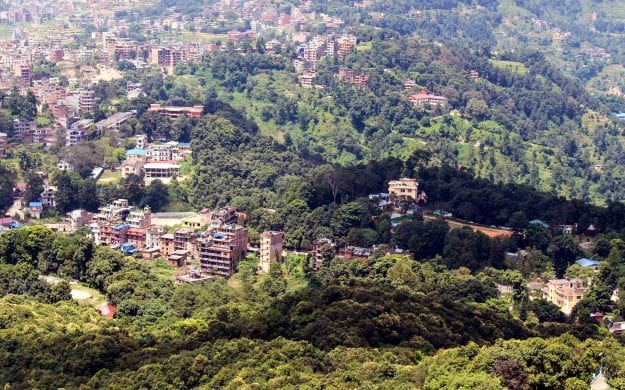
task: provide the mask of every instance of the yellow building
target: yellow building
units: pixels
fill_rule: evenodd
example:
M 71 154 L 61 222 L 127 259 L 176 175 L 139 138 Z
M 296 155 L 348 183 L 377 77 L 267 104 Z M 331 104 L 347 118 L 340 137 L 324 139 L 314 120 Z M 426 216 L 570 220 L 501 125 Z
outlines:
M 568 315 L 570 314 L 573 308 L 579 301 L 583 299 L 586 293 L 587 289 L 584 285 L 581 279 L 557 279 L 548 281 L 547 288 L 547 300 L 555 304 L 560 307 L 561 311 Z
M 417 201 L 418 195 L 418 183 L 416 179 L 406 178 L 400 178 L 402 179 L 389 181 L 388 188 L 388 192 L 391 197 L 409 199 Z

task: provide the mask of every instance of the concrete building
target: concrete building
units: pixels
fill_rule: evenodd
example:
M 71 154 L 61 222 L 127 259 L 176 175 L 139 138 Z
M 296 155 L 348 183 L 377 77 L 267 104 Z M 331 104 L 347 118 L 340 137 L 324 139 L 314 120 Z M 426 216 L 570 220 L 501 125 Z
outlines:
M 0 156 L 4 156 L 5 153 L 7 149 L 8 143 L 8 135 L 5 133 L 0 132 Z
M 165 68 L 173 68 L 179 63 L 185 60 L 184 52 L 181 48 L 165 47 L 160 47 L 156 48 L 152 48 L 150 55 L 150 62 L 160 67 Z
M 44 186 L 44 190 L 41 194 L 41 201 L 44 207 L 55 207 L 56 205 L 56 189 L 52 187 L 48 186 Z
M 91 220 L 92 214 L 84 210 L 78 209 L 72 211 L 68 213 L 68 218 L 71 230 L 74 231 L 79 228 L 87 225 Z
M 90 90 L 84 90 L 80 92 L 79 99 L 79 108 L 81 112 L 91 113 L 95 112 L 96 100 L 94 91 Z
M 14 137 L 24 142 L 29 142 L 32 138 L 32 131 L 36 126 L 35 121 L 30 121 L 23 119 L 14 119 L 13 123 Z
M 424 90 L 419 93 L 409 97 L 410 102 L 412 102 L 415 107 L 434 106 L 439 106 L 444 107 L 448 105 L 448 100 L 445 96 L 431 95 L 428 91 Z
M 139 135 L 137 135 L 133 137 L 133 138 L 135 142 L 135 148 L 138 149 L 146 149 L 148 142 L 147 135 L 143 134 Z
M 32 77 L 30 67 L 27 65 L 21 65 L 19 69 L 19 75 L 21 82 L 22 86 L 26 87 L 30 87 L 32 82 Z
M 42 202 L 30 202 L 29 205 L 29 212 L 31 217 L 35 219 L 39 219 L 41 218 L 41 214 L 43 210 L 43 206 Z
M 568 315 L 576 304 L 583 299 L 588 289 L 584 285 L 582 279 L 556 279 L 554 280 L 549 280 L 547 287 L 547 294 L 546 299 L 560 307 L 561 311 Z
M 388 194 L 392 197 L 399 199 L 408 199 L 412 200 L 417 201 L 418 197 L 418 183 L 416 179 L 406 178 L 400 178 L 402 179 L 389 181 L 388 188 Z
M 190 107 L 168 106 L 163 106 L 160 104 L 151 104 L 150 109 L 149 107 L 148 112 L 156 112 L 163 116 L 167 117 L 171 119 L 176 119 L 183 115 L 195 118 L 199 118 L 203 115 L 204 107 L 200 105 Z
M 122 178 L 125 178 L 133 174 L 138 176 L 141 177 L 143 176 L 143 163 L 139 161 L 126 161 L 125 163 L 120 166 L 120 169 Z
M 161 162 L 159 163 L 146 163 L 143 167 L 144 172 L 144 176 L 146 180 L 157 179 L 170 179 L 179 176 L 180 172 L 180 165 L 172 163 L 165 163 Z
M 242 227 L 238 225 L 222 225 L 222 226 L 210 228 L 205 236 L 199 240 L 199 256 L 202 273 L 216 276 L 229 277 L 235 273 L 239 261 L 244 258 L 247 251 L 248 237 L 246 230 Z
M 151 224 L 151 210 L 149 206 L 147 206 L 142 209 L 134 209 L 129 212 L 126 218 L 126 223 L 135 228 L 148 228 Z
M 312 258 L 313 256 L 313 271 L 318 271 L 321 267 L 323 263 L 324 257 L 324 252 L 326 248 L 330 249 L 334 253 L 336 252 L 335 248 L 335 244 L 329 239 L 325 238 L 320 238 L 320 239 L 313 241 Z
M 95 124 L 96 128 L 100 131 L 108 130 L 119 131 L 121 126 L 134 116 L 131 112 L 118 112 L 103 120 L 99 121 Z
M 280 262 L 282 259 L 282 252 L 284 233 L 275 231 L 265 231 L 260 236 L 260 248 L 259 271 L 261 272 L 268 273 L 272 262 Z

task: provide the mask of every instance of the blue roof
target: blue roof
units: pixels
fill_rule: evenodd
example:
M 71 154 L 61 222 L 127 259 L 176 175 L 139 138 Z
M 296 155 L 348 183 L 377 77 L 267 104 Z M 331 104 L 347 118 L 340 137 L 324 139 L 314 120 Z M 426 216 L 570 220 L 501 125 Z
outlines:
M 213 236 L 214 238 L 223 239 L 225 236 L 225 234 L 223 233 L 214 233 Z
M 12 228 L 16 229 L 21 227 L 22 225 L 19 223 L 15 221 L 11 222 L 8 226 L 11 228 Z
M 529 223 L 533 225 L 539 225 L 544 227 L 548 227 L 549 225 L 545 222 L 539 219 L 535 219 L 529 222 Z
M 134 148 L 126 151 L 126 155 L 130 155 L 145 156 L 147 152 L 145 149 Z
M 599 263 L 599 261 L 592 259 L 584 258 L 580 258 L 582 259 L 578 259 L 575 263 L 581 266 L 586 267 L 593 266 L 597 266 Z
M 121 246 L 123 248 L 131 248 L 135 246 L 134 242 L 124 242 L 126 243 L 122 243 Z
M 613 115 L 619 119 L 625 119 L 625 113 L 617 113 Z
M 187 148 L 191 147 L 191 143 L 189 142 L 179 142 L 178 145 L 180 147 Z
M 120 224 L 116 226 L 115 225 L 114 230 L 118 231 L 124 229 L 125 227 L 129 227 L 129 225 L 127 224 Z
M 42 202 L 29 202 L 29 207 L 41 207 L 39 208 L 43 207 L 43 206 Z

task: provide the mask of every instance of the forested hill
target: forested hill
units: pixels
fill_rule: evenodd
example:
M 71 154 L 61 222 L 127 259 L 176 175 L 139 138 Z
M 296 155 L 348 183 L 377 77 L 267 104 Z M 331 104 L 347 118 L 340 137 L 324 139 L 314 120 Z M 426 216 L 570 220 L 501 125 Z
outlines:
M 306 156 L 314 155 L 345 166 L 375 159 L 409 156 L 415 149 L 431 151 L 433 166 L 442 163 L 471 169 L 478 176 L 498 182 L 517 182 L 531 185 L 537 189 L 600 204 L 623 199 L 625 192 L 625 124 L 614 119 L 614 113 L 624 111 L 625 64 L 625 15 L 610 10 L 625 9 L 622 1 L 554 1 L 540 2 L 524 0 L 436 1 L 380 1 L 356 8 L 352 1 L 313 2 L 313 10 L 343 19 L 346 32 L 357 36 L 356 49 L 341 59 L 321 59 L 316 66 L 316 83 L 324 88 L 301 88 L 292 62 L 298 57 L 299 43 L 286 44 L 278 56 L 265 53 L 264 40 L 210 55 L 199 64 L 181 64 L 176 68 L 177 84 L 172 91 L 157 90 L 149 96 L 162 102 L 195 104 L 214 93 L 257 123 L 260 132 Z M 422 89 L 449 98 L 449 105 L 444 109 L 415 108 L 407 98 Z M 370 77 L 365 88 L 357 88 L 337 78 L 341 66 Z M 166 0 L 160 7 L 191 13 L 186 1 Z M 196 87 L 191 78 L 210 91 L 191 99 L 191 90 Z M 320 24 L 313 29 L 320 34 L 333 33 Z M 415 81 L 415 87 L 405 89 L 405 80 Z

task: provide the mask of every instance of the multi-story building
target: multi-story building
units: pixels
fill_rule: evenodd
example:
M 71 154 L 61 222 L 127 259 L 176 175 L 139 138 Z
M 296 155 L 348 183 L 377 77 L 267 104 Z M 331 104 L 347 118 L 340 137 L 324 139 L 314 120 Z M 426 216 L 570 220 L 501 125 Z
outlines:
M 402 179 L 389 181 L 388 188 L 388 192 L 390 196 L 399 199 L 408 199 L 416 201 L 418 200 L 418 183 L 416 179 L 406 178 L 400 178 Z
M 26 87 L 30 87 L 31 86 L 32 78 L 30 67 L 27 65 L 21 65 L 19 69 L 19 74 L 22 85 L 22 86 Z
M 160 248 L 160 237 L 167 234 L 167 227 L 158 225 L 153 225 L 147 228 L 146 237 L 146 248 Z M 172 241 L 173 243 L 173 236 Z
M 0 156 L 4 156 L 6 150 L 8 145 L 8 135 L 5 133 L 0 132 Z
M 304 73 L 299 76 L 299 81 L 301 86 L 305 88 L 311 88 L 315 86 L 316 78 L 316 74 L 315 72 L 305 71 Z
M 148 110 L 150 112 L 156 112 L 163 116 L 167 117 L 171 119 L 176 119 L 183 115 L 195 118 L 199 118 L 203 115 L 204 107 L 200 105 L 196 105 L 191 107 L 167 106 L 163 106 L 160 104 L 152 104 Z
M 137 135 L 133 137 L 133 138 L 135 142 L 135 148 L 138 149 L 146 149 L 148 142 L 147 135 L 143 134 L 139 135 Z
M 29 142 L 32 138 L 32 132 L 36 125 L 34 121 L 30 121 L 23 119 L 14 119 L 13 123 L 14 135 L 15 138 L 20 140 L 23 142 Z
M 79 108 L 81 112 L 91 113 L 95 112 L 96 100 L 94 91 L 90 90 L 84 90 L 80 92 L 79 99 Z
M 235 208 L 233 207 L 227 206 L 222 208 L 217 211 L 205 213 L 203 209 L 200 214 L 202 218 L 205 214 L 208 218 L 207 224 L 212 228 L 216 228 L 223 225 L 235 225 L 238 221 L 238 216 Z
M 179 63 L 185 60 L 184 50 L 180 48 L 168 47 L 160 47 L 156 48 L 152 48 L 150 55 L 150 61 L 159 67 L 168 68 L 173 68 Z
M 67 131 L 66 137 L 66 141 L 67 145 L 74 145 L 81 142 L 85 140 L 89 129 L 93 124 L 93 119 L 84 119 L 72 123 Z
M 96 128 L 101 131 L 106 130 L 110 130 L 119 131 L 121 126 L 134 116 L 131 112 L 118 112 L 103 120 L 97 122 L 95 125 Z
M 199 256 L 202 273 L 218 276 L 229 277 L 235 273 L 238 263 L 245 255 L 247 251 L 248 237 L 246 230 L 242 227 L 238 225 L 222 225 L 222 226 L 210 228 L 205 236 L 198 240 L 199 245 Z
M 55 207 L 56 205 L 56 190 L 52 187 L 48 186 L 44 186 L 44 190 L 41 194 L 41 201 L 44 207 Z
M 547 294 L 546 299 L 560 307 L 561 311 L 568 315 L 576 304 L 583 299 L 586 293 L 587 289 L 584 285 L 581 279 L 557 279 L 548 281 L 547 288 Z
M 259 271 L 268 273 L 272 262 L 278 262 L 282 260 L 282 250 L 284 234 L 283 232 L 271 231 L 265 231 L 260 236 L 260 246 Z
M 78 209 L 72 211 L 68 213 L 68 218 L 71 230 L 74 231 L 79 228 L 87 225 L 91 220 L 92 214 L 84 210 Z
M 128 214 L 125 220 L 127 224 L 134 228 L 144 228 L 142 229 L 148 228 L 151 224 L 151 210 L 149 206 L 147 206 L 142 209 L 132 209 Z
M 448 100 L 445 96 L 431 95 L 428 91 L 424 90 L 419 93 L 409 96 L 409 101 L 412 102 L 415 107 L 434 106 L 446 107 L 448 104 Z
M 334 255 L 335 251 L 335 245 L 330 239 L 324 238 L 320 238 L 320 239 L 313 241 L 312 255 L 313 259 L 313 271 L 318 271 L 321 267 L 323 263 L 324 259 L 324 254 L 325 249 L 329 249 Z
M 143 167 L 144 173 L 144 177 L 146 181 L 150 181 L 153 179 L 170 179 L 179 176 L 180 172 L 180 165 L 171 163 L 158 162 L 160 163 L 146 163 Z
M 196 233 L 193 229 L 187 228 L 179 228 L 174 231 L 174 250 L 185 250 L 193 253 L 197 253 L 196 246 L 196 241 L 197 237 Z
M 172 254 L 174 253 L 175 249 L 175 245 L 174 234 L 170 233 L 160 235 L 159 242 L 160 252 L 160 256 L 164 258 L 168 258 Z

